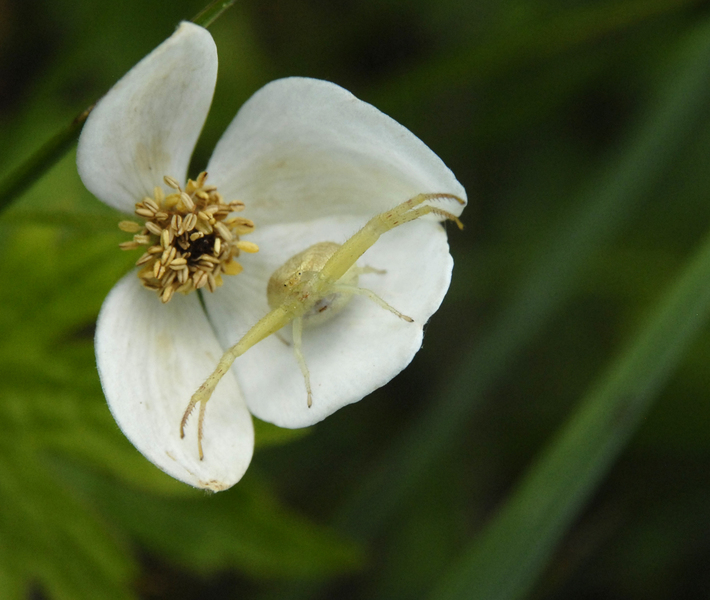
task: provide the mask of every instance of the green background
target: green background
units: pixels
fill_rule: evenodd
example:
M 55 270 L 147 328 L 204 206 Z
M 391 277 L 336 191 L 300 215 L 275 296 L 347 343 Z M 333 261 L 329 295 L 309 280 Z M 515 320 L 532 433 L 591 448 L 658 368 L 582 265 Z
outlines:
M 294 433 L 257 423 L 257 452 L 244 480 L 227 492 L 210 496 L 173 481 L 142 458 L 122 436 L 105 406 L 93 359 L 93 326 L 103 298 L 136 257 L 118 250 L 117 215 L 86 192 L 76 173 L 73 149 L 0 215 L 0 598 L 293 599 L 687 599 L 710 597 L 710 340 L 706 323 L 710 308 L 710 245 L 705 238 L 710 218 L 710 6 L 690 0 L 438 0 L 241 0 L 210 27 L 219 51 L 219 78 L 213 107 L 193 159 L 192 174 L 198 173 L 239 106 L 262 85 L 280 76 L 301 75 L 333 80 L 401 122 L 433 149 L 456 174 L 469 193 L 464 232 L 448 227 L 455 266 L 451 290 L 427 328 L 424 345 L 410 367 L 388 385 L 309 430 Z M 0 181 L 105 91 L 130 67 L 204 6 L 198 1 L 0 0 Z

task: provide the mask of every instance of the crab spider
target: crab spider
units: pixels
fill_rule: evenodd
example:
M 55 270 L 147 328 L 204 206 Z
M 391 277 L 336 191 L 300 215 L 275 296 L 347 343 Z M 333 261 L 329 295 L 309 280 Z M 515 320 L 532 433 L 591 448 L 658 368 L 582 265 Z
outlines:
M 452 194 L 442 193 L 417 195 L 392 209 L 376 215 L 363 228 L 341 245 L 331 242 L 319 242 L 291 258 L 271 276 L 267 289 L 267 298 L 271 311 L 260 320 L 234 345 L 225 352 L 214 371 L 193 395 L 183 415 L 180 426 L 180 434 L 183 439 L 186 424 L 195 407 L 199 404 L 198 425 L 198 447 L 200 459 L 203 459 L 202 439 L 205 408 L 216 386 L 236 359 L 257 343 L 278 331 L 291 322 L 293 330 L 294 354 L 304 378 L 308 406 L 313 405 L 309 371 L 302 350 L 302 332 L 305 327 L 315 325 L 329 319 L 343 309 L 353 295 L 363 295 L 405 321 L 412 322 L 411 318 L 397 311 L 373 292 L 356 286 L 360 274 L 379 271 L 366 267 L 357 267 L 355 263 L 386 232 L 430 213 L 455 222 L 460 229 L 464 229 L 461 222 L 454 214 L 424 202 L 446 199 L 465 204 L 464 200 Z

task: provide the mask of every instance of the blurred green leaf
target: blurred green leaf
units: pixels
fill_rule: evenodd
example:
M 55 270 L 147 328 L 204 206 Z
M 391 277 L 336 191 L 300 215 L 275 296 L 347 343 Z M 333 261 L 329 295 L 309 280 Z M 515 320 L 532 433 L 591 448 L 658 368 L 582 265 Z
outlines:
M 265 422 L 253 417 L 255 432 L 255 441 L 257 448 L 285 444 L 299 439 L 310 434 L 310 428 L 294 429 L 287 429 Z
M 116 251 L 116 236 L 76 236 L 56 227 L 0 225 L 5 277 L 13 284 L 0 287 L 0 323 L 4 332 L 0 343 L 0 502 L 3 506 L 0 533 L 4 546 L 14 549 L 11 553 L 0 553 L 0 571 L 9 581 L 2 594 L 17 590 L 17 597 L 26 597 L 28 586 L 37 585 L 53 598 L 65 599 L 95 598 L 98 589 L 105 598 L 132 598 L 129 585 L 137 569 L 125 545 L 120 544 L 98 513 L 80 500 L 76 494 L 47 470 L 45 452 L 61 450 L 84 458 L 89 462 L 126 476 L 129 465 L 138 463 L 135 452 L 118 431 L 106 407 L 93 370 L 92 336 L 81 332 L 92 323 L 106 289 L 125 268 L 126 258 Z M 146 461 L 140 457 L 140 474 Z
M 235 569 L 255 577 L 319 578 L 356 569 L 363 565 L 362 549 L 324 527 L 316 526 L 278 503 L 269 489 L 257 483 L 251 474 L 229 491 L 211 495 L 194 489 L 186 498 L 165 498 L 136 491 L 106 479 L 95 477 L 84 471 L 72 471 L 65 467 L 59 470 L 90 498 L 102 513 L 118 523 L 146 549 L 175 563 L 205 576 L 227 569 Z
M 1 570 L 15 582 L 8 588 L 3 588 L 3 595 L 14 588 L 23 594 L 14 597 L 26 598 L 31 584 L 37 583 L 53 598 L 63 600 L 96 599 L 96 591 L 101 590 L 102 597 L 121 599 L 133 597 L 127 586 L 135 572 L 135 566 L 129 554 L 106 529 L 101 519 L 78 500 L 75 495 L 51 477 L 32 447 L 23 440 L 4 438 L 0 450 L 0 500 L 4 509 L 0 513 L 0 533 L 4 548 L 12 548 L 11 552 L 0 552 Z

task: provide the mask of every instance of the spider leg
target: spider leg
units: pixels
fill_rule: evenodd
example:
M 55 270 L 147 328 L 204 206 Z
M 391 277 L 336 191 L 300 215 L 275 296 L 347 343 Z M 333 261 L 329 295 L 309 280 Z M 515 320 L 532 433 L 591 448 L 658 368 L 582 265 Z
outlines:
M 361 267 L 354 267 L 353 270 L 358 276 L 364 274 L 369 274 L 373 273 L 383 275 L 388 272 L 384 269 L 378 269 L 373 267 L 367 266 Z
M 346 294 L 359 295 L 365 296 L 383 308 L 391 312 L 400 318 L 408 322 L 413 322 L 412 318 L 403 314 L 390 305 L 371 290 L 355 286 L 340 284 L 336 284 L 331 288 L 333 292 Z
M 294 347 L 294 355 L 304 378 L 307 394 L 307 404 L 309 408 L 312 406 L 312 392 L 310 380 L 310 374 L 302 350 L 303 317 L 297 317 L 293 320 L 292 324 Z
M 258 342 L 279 330 L 297 316 L 297 310 L 287 303 L 270 312 L 253 326 L 237 343 L 225 352 L 214 371 L 193 395 L 183 415 L 180 426 L 180 438 L 186 437 L 184 431 L 188 420 L 196 405 L 200 404 L 198 420 L 198 447 L 200 460 L 204 458 L 202 446 L 204 414 L 206 406 L 217 384 L 228 371 L 236 358 L 241 355 Z
M 461 204 L 466 203 L 460 198 L 451 194 L 419 194 L 394 208 L 379 214 L 368 221 L 366 225 L 342 245 L 338 249 L 325 264 L 319 275 L 321 288 L 324 290 L 335 284 L 378 239 L 383 234 L 403 224 L 432 213 L 446 220 L 453 220 L 460 229 L 464 227 L 456 215 L 434 206 L 428 205 L 420 206 L 428 200 L 447 199 L 454 200 Z

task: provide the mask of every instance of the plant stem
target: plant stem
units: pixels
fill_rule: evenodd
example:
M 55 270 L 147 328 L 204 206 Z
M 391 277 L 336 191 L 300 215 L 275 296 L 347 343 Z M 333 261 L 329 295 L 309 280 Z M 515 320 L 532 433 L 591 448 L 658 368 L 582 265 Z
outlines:
M 7 208 L 10 204 L 57 162 L 69 149 L 75 141 L 94 105 L 91 105 L 72 120 L 70 124 L 58 132 L 44 144 L 25 161 L 7 175 L 0 184 L 3 193 L 0 197 L 0 212 Z
M 16 168 L 10 171 L 0 182 L 0 187 L 3 191 L 0 201 L 0 213 L 9 207 L 13 201 L 17 198 L 64 156 L 77 139 L 83 125 L 95 105 L 92 104 L 71 121 L 68 125 L 58 132 Z M 207 28 L 229 8 L 234 4 L 237 0 L 215 0 L 209 4 L 192 19 L 194 23 Z
M 236 0 L 214 0 L 193 18 L 192 22 L 203 27 L 207 28 L 229 8 L 234 4 Z

